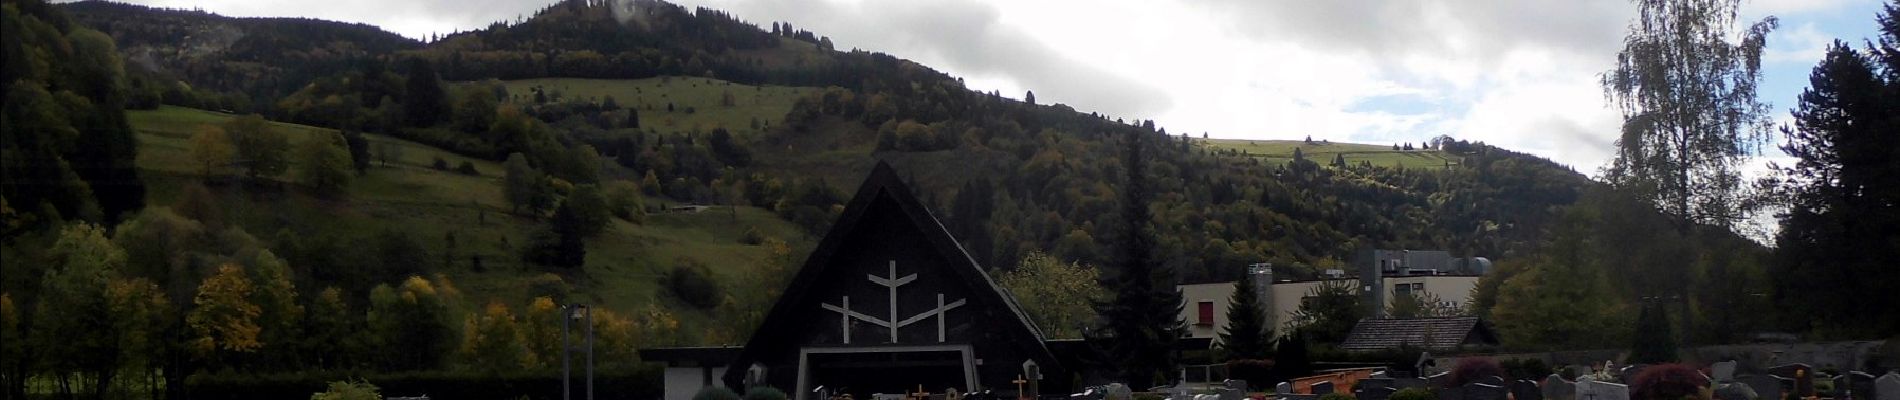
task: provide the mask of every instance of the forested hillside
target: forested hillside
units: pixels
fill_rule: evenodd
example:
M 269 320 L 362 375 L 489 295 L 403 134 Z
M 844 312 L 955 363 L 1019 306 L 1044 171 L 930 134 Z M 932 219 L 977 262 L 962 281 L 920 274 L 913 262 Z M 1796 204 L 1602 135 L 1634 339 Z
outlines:
M 846 187 L 876 159 L 889 160 L 913 178 L 940 215 L 987 265 L 1007 267 L 1029 251 L 1045 250 L 1060 258 L 1098 265 L 1106 259 L 1095 244 L 1114 234 L 1103 219 L 1114 202 L 1114 139 L 1127 130 L 1170 135 L 1149 121 L 1111 118 L 1058 105 L 1033 104 L 966 89 L 959 79 L 886 54 L 831 49 L 829 40 L 782 22 L 763 27 L 711 10 L 691 10 L 661 2 L 565 1 L 522 21 L 499 22 L 484 29 L 447 35 L 419 48 L 365 33 L 325 42 L 281 42 L 278 52 L 346 44 L 368 56 L 356 63 L 295 64 L 319 77 L 282 97 L 253 97 L 258 111 L 277 119 L 390 134 L 497 161 L 519 152 L 543 170 L 563 171 L 589 149 L 618 167 L 600 171 L 642 179 L 650 175 L 665 197 L 691 203 L 743 202 L 770 209 L 816 233 L 824 226 Z M 1442 162 L 1426 167 L 1261 157 L 1239 149 L 1200 145 L 1180 135 L 1153 170 L 1164 257 L 1189 281 L 1233 278 L 1248 263 L 1271 260 L 1294 276 L 1337 265 L 1359 247 L 1440 248 L 1462 255 L 1508 258 L 1536 244 L 1557 207 L 1573 203 L 1588 180 L 1569 169 L 1535 157 L 1451 138 L 1421 138 L 1441 145 L 1414 150 Z M 661 93 L 614 96 L 565 96 L 505 82 L 529 78 L 633 79 L 692 75 L 758 87 L 830 87 L 800 95 L 783 118 L 703 121 L 690 127 L 659 127 L 657 115 L 720 109 L 750 99 L 747 86 L 736 86 L 722 103 L 688 106 Z M 300 20 L 238 20 L 180 11 L 146 11 L 143 18 L 121 18 L 139 7 L 99 3 L 69 6 L 80 20 L 114 20 L 103 28 L 121 35 L 172 25 L 171 20 L 239 21 L 261 36 L 286 35 L 314 26 Z M 487 108 L 500 104 L 536 119 L 521 133 L 500 132 Z M 194 86 L 215 86 L 224 73 L 163 66 Z M 239 66 L 250 62 L 232 50 L 197 60 Z M 331 24 L 329 31 L 350 32 L 359 25 Z M 588 181 L 574 173 L 555 172 L 567 181 Z M 417 82 L 437 80 L 472 84 L 432 85 Z

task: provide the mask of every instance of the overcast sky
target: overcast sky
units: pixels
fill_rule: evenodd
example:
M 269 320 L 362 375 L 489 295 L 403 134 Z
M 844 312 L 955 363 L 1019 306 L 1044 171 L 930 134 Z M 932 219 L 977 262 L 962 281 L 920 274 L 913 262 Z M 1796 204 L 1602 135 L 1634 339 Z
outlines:
M 1620 118 L 1606 106 L 1595 78 L 1612 63 L 1635 7 L 1621 0 L 1038 0 L 681 0 L 684 5 L 720 8 L 761 26 L 781 20 L 832 38 L 839 49 L 861 48 L 911 59 L 965 79 L 970 87 L 1018 98 L 1033 90 L 1039 100 L 1129 119 L 1153 119 L 1172 133 L 1208 134 L 1217 138 L 1286 139 L 1312 138 L 1371 143 L 1417 142 L 1442 134 L 1547 156 L 1592 176 L 1610 157 Z M 553 0 L 335 0 L 319 2 L 278 0 L 135 0 L 140 3 L 205 10 L 233 16 L 297 16 L 370 23 L 412 37 L 471 29 L 533 13 Z M 1856 43 L 1873 36 L 1880 0 L 1752 0 L 1744 4 L 1745 21 L 1776 14 L 1782 22 L 1769 41 L 1762 95 L 1783 121 L 1828 42 L 1838 37 Z

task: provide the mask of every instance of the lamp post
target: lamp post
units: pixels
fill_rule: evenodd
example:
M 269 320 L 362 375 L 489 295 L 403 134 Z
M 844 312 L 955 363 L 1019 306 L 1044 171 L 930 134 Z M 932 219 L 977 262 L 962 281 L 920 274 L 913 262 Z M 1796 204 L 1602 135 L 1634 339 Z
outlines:
M 585 366 L 586 384 L 585 399 L 593 400 L 593 326 L 591 312 L 588 306 L 581 304 L 571 304 L 563 307 L 562 328 L 563 400 L 571 400 L 571 352 L 576 351 L 570 338 L 570 325 L 574 323 L 580 323 L 585 325 Z

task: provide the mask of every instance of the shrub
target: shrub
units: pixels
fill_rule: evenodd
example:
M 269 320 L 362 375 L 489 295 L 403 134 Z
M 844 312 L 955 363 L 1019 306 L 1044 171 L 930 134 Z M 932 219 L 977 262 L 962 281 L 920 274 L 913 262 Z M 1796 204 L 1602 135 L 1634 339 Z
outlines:
M 445 171 L 449 169 L 449 165 L 447 161 L 439 156 L 435 156 L 431 165 L 433 169 Z
M 750 245 L 761 245 L 764 241 L 764 236 L 757 226 L 749 226 L 743 233 L 739 241 L 743 244 Z
M 1354 397 L 1348 394 L 1337 392 L 1329 393 L 1321 396 L 1318 400 L 1354 400 Z
M 722 385 L 712 385 L 700 389 L 692 398 L 692 400 L 740 400 L 739 396 L 731 390 Z
M 785 400 L 789 397 L 785 393 L 773 387 L 761 385 L 752 387 L 747 390 L 744 396 L 744 400 Z
M 464 160 L 456 167 L 455 171 L 463 175 L 476 176 L 481 175 L 471 161 Z
M 1167 398 L 1161 394 L 1157 393 L 1145 392 L 1138 393 L 1134 393 L 1131 400 L 1164 400 Z
M 378 400 L 382 399 L 377 387 L 368 383 L 360 382 L 335 381 L 329 383 L 326 391 L 314 394 L 309 398 L 313 400 Z
M 1633 400 L 1679 400 L 1689 396 L 1698 395 L 1700 388 L 1708 384 L 1696 370 L 1682 364 L 1662 364 L 1644 368 L 1635 378 L 1631 387 Z
M 566 304 L 571 292 L 571 287 L 561 276 L 550 273 L 544 273 L 529 279 L 528 289 L 530 297 L 547 297 L 559 304 Z
M 1434 395 L 1426 388 L 1413 387 L 1399 390 L 1389 396 L 1388 400 L 1436 400 L 1436 396 Z
M 1503 377 L 1505 372 L 1497 360 L 1489 357 L 1467 357 L 1459 360 L 1450 373 L 1446 387 L 1454 388 L 1459 387 L 1482 378 L 1494 376 Z
M 1231 378 L 1247 381 L 1250 387 L 1271 387 L 1272 371 L 1275 361 L 1267 359 L 1237 359 L 1225 362 Z
M 689 304 L 702 309 L 710 309 L 717 306 L 723 297 L 723 293 L 718 285 L 713 279 L 705 266 L 700 262 L 682 257 L 678 259 L 673 269 L 667 274 L 668 286 L 677 298 Z

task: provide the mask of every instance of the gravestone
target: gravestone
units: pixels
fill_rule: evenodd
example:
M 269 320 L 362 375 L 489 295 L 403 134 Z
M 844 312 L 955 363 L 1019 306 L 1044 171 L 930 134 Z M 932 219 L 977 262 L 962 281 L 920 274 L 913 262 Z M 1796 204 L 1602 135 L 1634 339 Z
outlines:
M 1813 384 L 1814 369 L 1806 364 L 1796 363 L 1794 364 L 1787 364 L 1770 368 L 1770 374 L 1777 377 L 1790 380 L 1787 392 L 1791 396 L 1801 398 L 1815 396 Z
M 1634 364 L 1622 368 L 1618 371 L 1617 376 L 1618 381 L 1626 385 L 1634 382 L 1636 376 L 1650 365 L 1644 364 Z
M 1388 400 L 1398 389 L 1390 387 L 1375 387 L 1366 389 L 1356 395 L 1354 399 L 1361 400 Z
M 1725 383 L 1734 382 L 1735 378 L 1735 373 L 1737 366 L 1737 362 L 1733 361 L 1724 361 L 1716 363 L 1711 366 L 1711 370 L 1712 374 L 1711 378 L 1713 383 Z
M 1104 389 L 1104 400 L 1133 400 L 1132 390 L 1124 384 L 1118 383 L 1111 383 Z
M 1628 386 L 1620 384 L 1607 382 L 1585 381 L 1581 381 L 1577 383 L 1577 400 L 1629 400 L 1630 394 Z
M 1873 398 L 1877 400 L 1900 400 L 1900 372 L 1890 372 L 1874 380 L 1874 384 L 1875 392 Z
M 1546 378 L 1540 386 L 1542 397 L 1546 400 L 1576 400 L 1576 383 L 1563 379 L 1563 377 L 1557 374 L 1552 374 Z
M 1507 400 L 1507 395 L 1508 391 L 1505 387 L 1481 382 L 1472 382 L 1463 386 L 1464 396 L 1464 400 Z
M 1311 394 L 1320 395 L 1330 394 L 1334 392 L 1334 383 L 1330 381 L 1322 381 L 1311 384 L 1310 389 Z
M 1834 388 L 1833 398 L 1844 400 L 1872 400 L 1875 392 L 1874 383 L 1875 378 L 1870 374 L 1858 371 L 1850 371 L 1834 378 L 1833 382 Z
M 1408 377 L 1410 378 L 1398 378 L 1394 379 L 1394 387 L 1398 389 L 1415 388 L 1427 388 L 1430 384 L 1425 378 Z
M 1506 386 L 1506 381 L 1503 377 L 1495 375 L 1475 379 L 1473 382 L 1486 384 L 1502 388 Z
M 1169 395 L 1168 400 L 1194 400 L 1196 396 L 1195 396 L 1185 381 L 1167 389 Z
M 1275 394 L 1279 395 L 1283 395 L 1292 394 L 1293 392 L 1291 384 L 1283 381 L 1275 385 Z
M 1217 391 L 1219 400 L 1242 400 L 1246 397 L 1247 389 L 1247 383 L 1243 380 L 1230 380 L 1225 381 L 1225 386 Z
M 1780 400 L 1785 390 L 1781 380 L 1769 375 L 1744 375 L 1737 377 L 1736 382 L 1748 386 L 1759 398 L 1776 400 Z
M 1712 393 L 1715 400 L 1758 400 L 1762 398 L 1753 388 L 1745 384 L 1737 382 L 1718 384 Z
M 1449 377 L 1449 373 L 1442 373 L 1431 375 L 1425 378 L 1431 388 L 1445 388 Z
M 1511 382 L 1509 389 L 1513 400 L 1543 400 L 1543 393 L 1541 388 L 1537 382 L 1529 380 L 1519 380 Z

